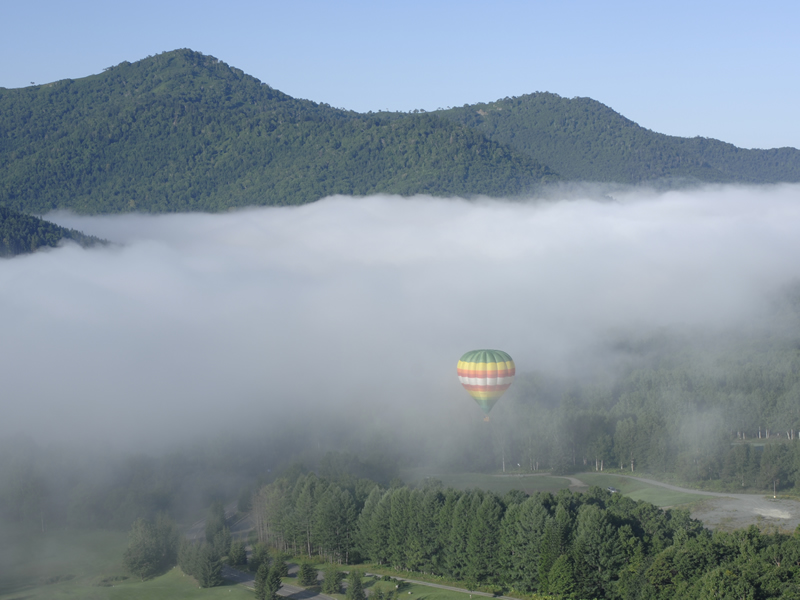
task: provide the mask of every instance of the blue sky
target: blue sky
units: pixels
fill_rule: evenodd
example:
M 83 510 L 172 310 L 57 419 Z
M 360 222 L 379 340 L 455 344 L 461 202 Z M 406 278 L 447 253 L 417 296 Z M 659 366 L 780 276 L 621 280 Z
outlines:
M 229 2 L 150 0 L 122 3 L 104 1 L 0 0 L 2 20 L 0 27 L 0 86 L 10 88 L 90 75 L 124 60 L 133 61 L 174 48 L 188 47 L 216 57 L 293 96 L 359 111 L 433 109 L 541 91 L 594 98 L 647 128 L 672 135 L 713 137 L 745 147 L 800 147 L 800 119 L 796 116 L 800 98 L 800 2 L 735 2 L 494 1 L 318 2 L 233 1 Z

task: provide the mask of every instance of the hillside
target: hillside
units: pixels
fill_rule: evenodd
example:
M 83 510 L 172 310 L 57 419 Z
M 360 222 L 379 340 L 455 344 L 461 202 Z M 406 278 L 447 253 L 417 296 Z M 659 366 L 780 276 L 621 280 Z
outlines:
M 294 99 L 215 59 L 189 50 L 177 50 L 132 63 L 123 63 L 92 77 L 0 92 L 0 205 L 39 214 L 58 208 L 87 213 L 139 211 L 151 212 L 218 211 L 237 206 L 302 204 L 332 194 L 367 195 L 372 193 L 512 196 L 531 192 L 555 175 L 529 157 L 491 141 L 478 132 L 435 115 L 361 115 L 308 101 Z
M 361 114 L 291 97 L 210 56 L 187 50 L 176 50 L 131 63 L 126 62 L 89 77 L 12 90 L 0 88 L 0 206 L 38 215 L 57 208 L 84 213 L 219 211 L 239 206 L 304 204 L 335 193 L 360 196 L 377 193 L 509 197 L 535 195 L 548 181 L 591 181 L 628 184 L 647 182 L 667 187 L 698 183 L 771 183 L 800 181 L 800 151 L 794 149 L 746 150 L 713 139 L 672 137 L 646 130 L 595 100 L 541 93 L 430 113 L 395 113 Z
M 71 240 L 84 247 L 88 247 L 105 242 L 95 237 L 86 235 L 78 231 L 61 227 L 37 217 L 23 214 L 8 208 L 0 206 L 0 257 L 4 258 L 32 252 L 44 247 L 55 247 L 65 239 Z
M 681 138 L 653 132 L 638 125 L 599 102 L 588 98 L 567 99 L 551 93 L 536 93 L 528 95 L 442 111 L 438 113 L 457 123 L 469 126 L 485 134 L 492 140 L 521 152 L 550 167 L 567 180 L 611 182 L 632 184 L 657 181 L 667 185 L 695 181 L 713 183 L 771 183 L 800 181 L 800 151 L 793 148 L 762 150 L 742 149 L 727 143 L 707 138 Z

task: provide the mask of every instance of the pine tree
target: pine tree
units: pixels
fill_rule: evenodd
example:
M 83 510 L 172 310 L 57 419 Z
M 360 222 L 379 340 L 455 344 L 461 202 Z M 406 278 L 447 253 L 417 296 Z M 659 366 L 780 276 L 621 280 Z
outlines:
M 465 571 L 468 581 L 473 582 L 479 585 L 485 583 L 496 583 L 499 569 L 498 564 L 500 523 L 503 515 L 503 508 L 496 496 L 489 492 L 480 505 L 471 524 L 467 544 L 467 562 Z M 473 585 L 472 590 L 478 586 Z
M 577 585 L 576 593 L 583 597 L 604 597 L 611 594 L 625 559 L 625 553 L 615 527 L 610 523 L 606 512 L 594 505 L 585 504 L 579 510 L 572 550 L 575 578 Z
M 339 593 L 340 587 L 340 574 L 338 570 L 337 565 L 333 563 L 329 563 L 324 570 L 324 577 L 322 587 L 322 592 L 326 594 Z
M 228 561 L 231 566 L 247 566 L 247 557 L 244 543 L 239 540 L 234 540 L 231 544 L 228 554 Z
M 266 564 L 268 567 L 270 561 L 268 548 L 261 544 L 255 544 L 249 562 L 251 571 L 258 571 L 262 564 Z
M 277 570 L 279 577 L 289 577 L 288 566 L 286 562 L 287 557 L 284 553 L 280 552 L 275 552 L 273 559 L 271 564 L 273 569 Z
M 254 583 L 256 600 L 265 600 L 266 594 L 266 584 L 269 574 L 269 566 L 267 562 L 262 562 L 257 570 Z
M 480 491 L 472 491 L 464 494 L 456 504 L 453 512 L 452 525 L 448 538 L 447 559 L 448 574 L 455 579 L 464 579 L 466 575 L 466 568 L 469 561 L 468 554 L 468 545 L 472 523 L 482 500 Z
M 356 528 L 355 546 L 361 556 L 374 560 L 371 542 L 373 538 L 372 525 L 371 521 L 374 513 L 383 493 L 379 487 L 375 486 L 371 491 L 365 502 L 364 506 L 358 517 Z
M 208 588 L 217 586 L 222 584 L 222 562 L 214 547 L 209 544 L 205 544 L 200 551 L 197 572 L 195 576 L 200 586 L 204 588 Z
M 300 565 L 299 576 L 300 584 L 305 587 L 308 587 L 317 585 L 317 569 L 310 563 L 304 562 Z
M 348 579 L 348 586 L 346 592 L 346 600 L 366 600 L 365 592 L 364 592 L 361 572 L 356 569 L 352 570 Z
M 278 596 L 277 592 L 282 586 L 280 570 L 276 563 L 269 571 L 265 585 L 265 596 L 264 600 L 277 600 Z
M 568 555 L 562 554 L 556 560 L 547 576 L 548 588 L 549 593 L 566 598 L 571 597 L 575 587 L 572 563 Z
M 370 520 L 369 531 L 369 556 L 371 560 L 381 565 L 389 563 L 389 536 L 391 524 L 391 501 L 393 490 L 387 490 L 382 496 L 376 507 Z
M 395 568 L 406 568 L 406 562 L 405 547 L 407 542 L 409 519 L 410 491 L 406 486 L 393 490 L 391 500 L 391 507 L 389 525 L 388 554 L 391 565 Z
M 218 555 L 223 556 L 229 551 L 231 547 L 232 539 L 229 528 L 226 525 L 214 535 L 213 542 L 214 548 Z
M 129 571 L 143 580 L 151 577 L 158 571 L 160 555 L 158 543 L 153 525 L 144 519 L 138 519 L 132 526 L 129 536 L 129 544 L 124 554 L 124 564 Z

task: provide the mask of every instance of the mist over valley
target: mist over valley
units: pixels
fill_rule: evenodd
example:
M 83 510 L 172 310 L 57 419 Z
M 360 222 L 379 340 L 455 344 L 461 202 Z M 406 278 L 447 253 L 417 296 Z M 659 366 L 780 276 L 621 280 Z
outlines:
M 396 587 L 369 579 L 370 599 L 395 600 L 408 574 L 495 596 L 629 599 L 686 597 L 792 597 L 797 594 L 800 455 L 800 154 L 793 148 L 746 150 L 716 139 L 671 137 L 645 129 L 595 100 L 542 92 L 434 111 L 357 113 L 285 94 L 209 55 L 178 50 L 107 68 L 102 74 L 0 92 L 0 331 L 3 416 L 0 420 L 0 598 L 49 597 L 56 588 L 68 597 L 122 593 L 151 597 L 243 579 L 227 593 L 261 597 L 274 593 L 340 593 L 338 569 L 371 569 Z M 455 377 L 458 358 L 476 348 L 505 350 L 515 362 L 515 381 L 486 418 Z M 362 600 L 359 575 L 350 574 L 347 600 Z

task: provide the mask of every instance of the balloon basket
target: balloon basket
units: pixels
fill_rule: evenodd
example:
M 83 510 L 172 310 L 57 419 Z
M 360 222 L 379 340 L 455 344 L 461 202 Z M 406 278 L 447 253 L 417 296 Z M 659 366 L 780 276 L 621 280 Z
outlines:
M 483 418 L 483 421 L 486 422 L 490 422 L 490 420 L 489 416 L 487 416 Z

